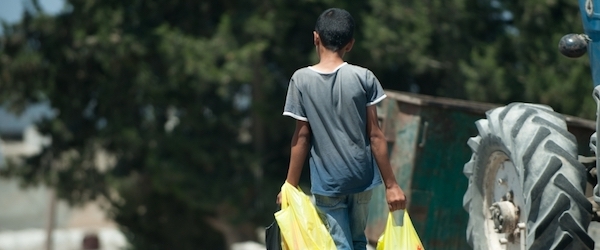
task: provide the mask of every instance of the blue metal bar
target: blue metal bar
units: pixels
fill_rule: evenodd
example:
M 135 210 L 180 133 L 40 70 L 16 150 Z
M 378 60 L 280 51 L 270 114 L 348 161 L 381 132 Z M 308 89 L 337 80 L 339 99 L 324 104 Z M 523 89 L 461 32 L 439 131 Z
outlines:
M 586 34 L 592 41 L 588 44 L 588 52 L 590 60 L 592 75 L 594 86 L 600 86 L 600 0 L 579 0 L 579 3 L 583 26 Z

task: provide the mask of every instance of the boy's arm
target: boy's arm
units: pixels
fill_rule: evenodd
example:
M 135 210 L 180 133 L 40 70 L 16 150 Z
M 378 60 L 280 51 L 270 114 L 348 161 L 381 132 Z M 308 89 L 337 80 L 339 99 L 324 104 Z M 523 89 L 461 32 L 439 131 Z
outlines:
M 379 126 L 376 107 L 375 105 L 367 106 L 367 132 L 369 135 L 371 143 L 371 149 L 376 161 L 383 179 L 386 191 L 386 198 L 390 211 L 393 211 L 406 208 L 406 198 L 404 193 L 397 183 L 392 169 L 388 155 L 387 143 L 384 135 Z
M 290 162 L 287 175 L 286 182 L 296 187 L 298 186 L 299 181 L 300 177 L 310 146 L 310 140 L 311 132 L 309 123 L 304 121 L 296 120 L 296 128 L 292 138 L 291 147 L 291 153 Z M 281 193 L 279 193 L 276 200 L 276 204 L 281 204 Z
M 291 147 L 291 154 L 289 167 L 286 181 L 290 184 L 294 186 L 298 186 L 299 181 L 300 177 L 308 152 L 310 148 L 310 141 L 311 131 L 310 126 L 308 122 L 304 121 L 296 120 L 296 128 L 292 138 Z

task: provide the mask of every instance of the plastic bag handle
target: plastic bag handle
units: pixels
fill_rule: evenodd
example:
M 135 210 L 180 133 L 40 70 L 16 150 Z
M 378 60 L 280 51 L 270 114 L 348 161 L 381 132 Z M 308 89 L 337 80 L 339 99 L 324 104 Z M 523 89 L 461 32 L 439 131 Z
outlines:
M 404 222 L 408 213 L 409 212 L 405 209 L 400 209 L 402 210 L 390 211 L 388 216 L 390 216 L 393 218 L 393 222 L 394 226 L 403 226 L 404 224 Z

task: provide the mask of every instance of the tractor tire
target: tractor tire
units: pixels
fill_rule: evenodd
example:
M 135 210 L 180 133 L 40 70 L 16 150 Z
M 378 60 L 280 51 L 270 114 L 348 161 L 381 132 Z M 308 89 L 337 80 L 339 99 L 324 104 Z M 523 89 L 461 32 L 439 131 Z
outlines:
M 591 204 L 584 195 L 586 184 L 586 168 L 577 161 L 577 152 L 576 139 L 567 129 L 564 117 L 553 111 L 551 107 L 535 104 L 513 103 L 507 106 L 494 109 L 486 112 L 487 119 L 482 119 L 476 122 L 479 135 L 469 139 L 467 143 L 473 153 L 470 161 L 465 164 L 463 172 L 469 180 L 468 188 L 464 196 L 463 205 L 469 216 L 467 231 L 467 241 L 475 250 L 500 249 L 543 249 L 594 249 L 594 242 L 586 232 L 591 219 Z M 494 221 L 491 207 L 498 202 L 507 202 L 507 197 L 511 198 L 518 227 L 498 227 L 498 224 L 508 220 L 506 216 Z

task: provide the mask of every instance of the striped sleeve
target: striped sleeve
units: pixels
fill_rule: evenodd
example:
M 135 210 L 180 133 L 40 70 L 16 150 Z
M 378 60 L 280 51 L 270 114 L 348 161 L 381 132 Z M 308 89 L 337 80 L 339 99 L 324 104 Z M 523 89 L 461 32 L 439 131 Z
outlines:
M 305 112 L 302 99 L 302 94 L 297 85 L 293 76 L 289 84 L 285 103 L 283 115 L 291 117 L 297 120 L 304 121 L 308 121 Z
M 385 92 L 384 91 L 380 83 L 374 74 L 369 70 L 367 70 L 366 84 L 367 88 L 366 90 L 367 98 L 367 106 L 371 106 L 376 104 L 380 102 L 384 99 L 386 98 Z

